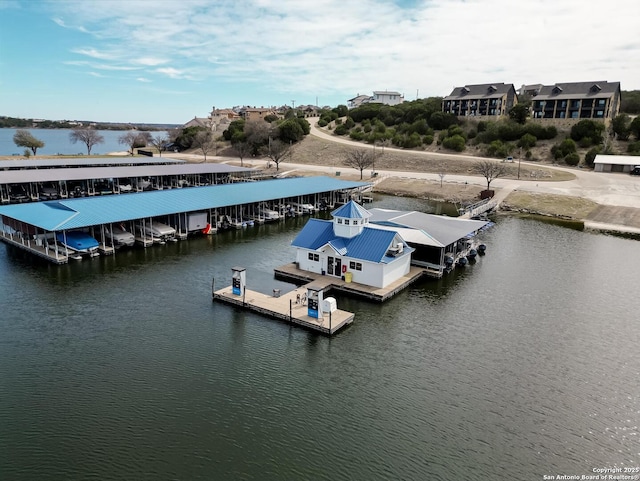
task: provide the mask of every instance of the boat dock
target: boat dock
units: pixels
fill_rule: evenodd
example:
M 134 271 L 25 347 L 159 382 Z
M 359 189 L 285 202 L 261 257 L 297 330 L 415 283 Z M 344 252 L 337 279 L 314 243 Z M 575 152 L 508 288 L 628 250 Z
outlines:
M 234 295 L 232 285 L 216 291 L 212 289 L 212 296 L 214 300 L 241 307 L 277 319 L 301 326 L 330 336 L 353 322 L 355 315 L 350 312 L 338 309 L 332 312 L 324 313 L 323 317 L 315 318 L 308 315 L 306 299 L 307 287 L 300 287 L 281 295 L 277 290 L 272 296 L 244 288 L 244 295 Z
M 348 281 L 341 278 L 327 275 L 323 275 L 299 269 L 295 263 L 289 263 L 275 269 L 275 278 L 296 283 L 310 283 L 315 287 L 320 287 L 326 292 L 333 290 L 369 300 L 379 302 L 384 302 L 397 294 L 410 285 L 424 276 L 428 276 L 432 277 L 430 269 L 416 266 L 411 266 L 409 273 L 383 288 L 374 287 Z

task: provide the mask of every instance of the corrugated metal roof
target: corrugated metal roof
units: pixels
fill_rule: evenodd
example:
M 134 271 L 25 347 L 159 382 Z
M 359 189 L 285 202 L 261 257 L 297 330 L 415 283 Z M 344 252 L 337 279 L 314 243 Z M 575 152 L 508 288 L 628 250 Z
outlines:
M 387 252 L 398 235 L 395 231 L 378 229 L 373 227 L 364 227 L 360 234 L 352 238 L 338 237 L 333 233 L 333 221 L 310 219 L 297 236 L 292 242 L 292 246 L 313 250 L 317 250 L 328 244 L 340 255 L 355 259 L 381 263 L 386 263 L 398 258 L 386 256 Z M 401 255 L 410 255 L 413 249 L 405 247 Z
M 362 219 L 371 217 L 371 213 L 354 201 L 352 200 L 332 212 L 331 215 L 334 217 L 339 217 L 353 219 Z
M 109 156 L 107 157 L 60 158 L 48 158 L 26 159 L 8 160 L 0 161 L 0 170 L 17 169 L 59 168 L 78 166 L 105 166 L 128 165 L 152 165 L 175 164 L 183 164 L 187 161 L 165 157 L 115 157 Z
M 623 165 L 640 165 L 640 157 L 636 156 L 624 155 L 615 155 L 597 154 L 594 160 L 594 164 L 600 164 Z
M 229 206 L 296 197 L 305 195 L 365 187 L 366 183 L 340 180 L 330 177 L 300 177 L 221 185 L 167 190 L 130 194 L 125 194 L 1 206 L 0 214 L 38 227 L 50 231 L 71 229 L 178 213 L 212 209 Z
M 220 173 L 245 173 L 254 170 L 247 168 L 214 163 L 210 164 L 203 164 L 185 163 L 187 164 L 164 165 L 121 166 L 99 167 L 58 168 L 52 169 L 31 169 L 0 171 L 0 184 L 4 184 L 59 181 L 90 180 L 120 178 L 136 178 L 154 176 L 160 176 Z
M 370 211 L 372 215 L 370 222 L 375 224 L 378 223 L 389 226 L 393 225 L 421 230 L 440 243 L 445 246 L 453 243 L 471 234 L 485 226 L 488 222 L 482 221 L 449 217 L 423 213 L 414 211 L 399 211 L 375 208 Z

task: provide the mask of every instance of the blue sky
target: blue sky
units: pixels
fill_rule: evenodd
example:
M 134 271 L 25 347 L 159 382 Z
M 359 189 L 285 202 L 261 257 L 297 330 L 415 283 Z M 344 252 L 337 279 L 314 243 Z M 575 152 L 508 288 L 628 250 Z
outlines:
M 206 117 L 214 107 L 318 104 L 335 106 L 358 94 L 370 94 L 375 90 L 394 90 L 404 94 L 406 99 L 448 95 L 455 85 L 494 82 L 513 83 L 517 88 L 524 84 L 599 80 L 620 81 L 623 90 L 640 89 L 640 2 L 636 0 L 607 0 L 596 5 L 590 0 L 229 0 L 0 0 L 0 114 L 15 117 L 123 122 L 184 123 L 195 116 Z

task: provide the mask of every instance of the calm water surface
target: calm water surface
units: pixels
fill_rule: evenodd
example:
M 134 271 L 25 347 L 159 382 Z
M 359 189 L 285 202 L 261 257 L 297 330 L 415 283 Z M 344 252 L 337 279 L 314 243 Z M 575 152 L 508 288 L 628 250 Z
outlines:
M 0 244 L 0 480 L 138 479 L 143 480 L 242 479 L 271 480 L 539 480 L 546 474 L 589 475 L 595 467 L 637 466 L 640 455 L 640 377 L 638 296 L 639 242 L 585 233 L 531 220 L 503 218 L 485 235 L 489 253 L 473 265 L 442 280 L 419 283 L 382 306 L 338 296 L 338 307 L 356 312 L 355 324 L 331 339 L 210 301 L 212 277 L 219 288 L 230 283 L 232 265 L 247 266 L 249 287 L 266 292 L 294 287 L 273 279 L 273 268 L 294 259 L 289 243 L 304 221 L 296 220 L 167 245 L 129 251 L 59 267 L 42 264 Z
M 37 150 L 37 156 L 54 156 L 59 154 L 72 155 L 78 154 L 83 155 L 87 154 L 86 144 L 79 142 L 73 144 L 69 139 L 70 129 L 24 129 L 29 131 L 33 136 L 45 143 L 44 147 Z M 104 142 L 93 146 L 91 153 L 93 155 L 104 155 L 111 152 L 127 151 L 128 147 L 118 142 L 119 138 L 127 133 L 128 131 L 99 130 L 98 133 L 104 137 Z M 4 156 L 15 155 L 22 155 L 25 149 L 24 147 L 17 147 L 13 141 L 13 137 L 17 129 L 7 128 L 0 128 L 0 155 Z M 164 134 L 166 132 L 150 132 L 153 137 L 160 134 Z

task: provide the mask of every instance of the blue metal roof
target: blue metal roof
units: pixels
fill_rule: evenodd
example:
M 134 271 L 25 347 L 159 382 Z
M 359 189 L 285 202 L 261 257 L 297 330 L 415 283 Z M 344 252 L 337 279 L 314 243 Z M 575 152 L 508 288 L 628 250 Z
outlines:
M 364 187 L 367 183 L 339 180 L 334 178 L 321 176 L 278 179 L 243 183 L 176 189 L 130 194 L 124 194 L 1 206 L 0 214 L 49 231 L 64 230 L 165 215 L 183 212 L 189 212 L 264 201 L 291 198 L 298 196 Z
M 353 219 L 362 219 L 371 217 L 372 214 L 353 200 L 351 200 L 346 204 L 333 211 L 331 214 L 334 217 L 339 217 Z
M 333 232 L 333 221 L 310 219 L 297 236 L 292 242 L 292 246 L 313 250 L 317 250 L 328 244 L 341 255 L 355 259 L 381 263 L 387 263 L 397 258 L 386 255 L 397 235 L 397 232 L 365 227 L 360 234 L 352 238 L 337 237 Z M 403 241 L 404 247 L 402 255 L 409 255 L 415 249 L 409 248 Z

